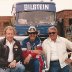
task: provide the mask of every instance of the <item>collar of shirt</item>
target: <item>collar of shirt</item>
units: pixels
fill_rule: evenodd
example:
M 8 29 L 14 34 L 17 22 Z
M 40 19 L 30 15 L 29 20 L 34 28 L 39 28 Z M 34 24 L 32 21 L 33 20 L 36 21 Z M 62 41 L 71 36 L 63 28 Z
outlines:
M 10 43 L 6 38 L 6 43 L 7 47 L 9 45 L 14 45 L 15 41 L 14 40 Z

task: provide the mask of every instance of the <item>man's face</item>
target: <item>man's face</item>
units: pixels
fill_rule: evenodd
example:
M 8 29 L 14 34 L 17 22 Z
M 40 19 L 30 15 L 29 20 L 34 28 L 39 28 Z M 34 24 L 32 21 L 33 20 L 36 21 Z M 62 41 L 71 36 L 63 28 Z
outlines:
M 7 29 L 6 32 L 5 36 L 8 41 L 11 42 L 12 42 L 14 35 L 14 31 L 9 29 Z
M 57 37 L 57 30 L 51 29 L 50 29 L 48 33 L 48 34 L 51 39 L 51 40 L 55 41 Z
M 34 41 L 37 35 L 35 32 L 31 32 L 33 33 L 29 33 L 29 37 L 31 41 Z

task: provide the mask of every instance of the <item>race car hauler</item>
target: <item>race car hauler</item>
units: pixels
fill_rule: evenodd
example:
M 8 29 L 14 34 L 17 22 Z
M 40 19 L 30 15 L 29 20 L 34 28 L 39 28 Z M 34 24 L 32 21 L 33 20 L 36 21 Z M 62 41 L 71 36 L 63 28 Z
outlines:
M 26 31 L 27 31 L 30 25 L 34 25 L 38 30 L 39 36 L 42 37 L 47 37 L 47 31 L 49 26 L 54 25 L 55 25 L 56 17 L 56 8 L 55 3 L 51 2 L 18 2 L 20 3 L 15 3 L 17 4 L 13 5 L 12 10 L 13 18 L 12 22 L 13 20 L 13 24 L 17 31 L 17 35 L 22 35 L 26 36 L 27 35 Z

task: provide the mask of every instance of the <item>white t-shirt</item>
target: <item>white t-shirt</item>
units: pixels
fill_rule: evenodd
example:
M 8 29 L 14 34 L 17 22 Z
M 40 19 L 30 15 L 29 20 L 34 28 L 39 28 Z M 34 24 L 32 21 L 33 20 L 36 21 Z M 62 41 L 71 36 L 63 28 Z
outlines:
M 13 46 L 15 42 L 16 41 L 12 41 L 11 43 L 7 40 L 6 39 L 6 44 L 9 48 L 9 52 L 8 61 L 9 62 L 13 61 Z

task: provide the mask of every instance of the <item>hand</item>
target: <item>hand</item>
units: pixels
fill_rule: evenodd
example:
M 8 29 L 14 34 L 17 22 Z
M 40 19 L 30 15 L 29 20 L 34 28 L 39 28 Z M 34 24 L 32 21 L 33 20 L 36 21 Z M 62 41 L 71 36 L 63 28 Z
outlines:
M 24 64 L 28 64 L 32 56 L 31 55 L 30 53 L 25 59 L 24 62 Z
M 10 68 L 15 68 L 16 66 L 16 60 L 13 60 L 9 65 Z
M 69 64 L 72 62 L 72 60 L 68 58 L 68 59 L 65 60 L 66 63 Z

